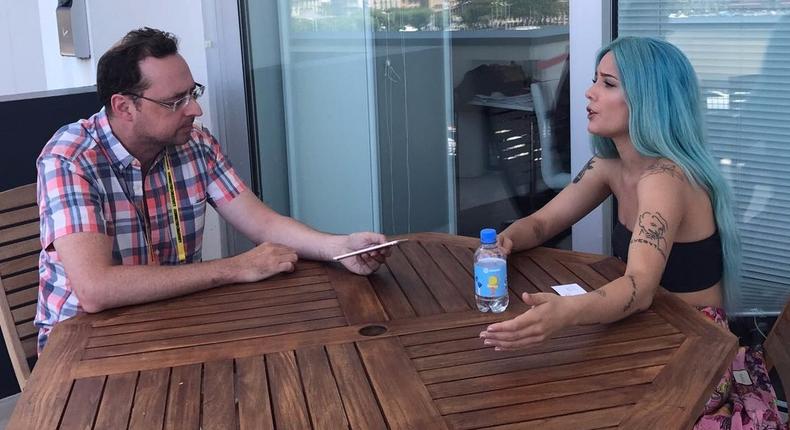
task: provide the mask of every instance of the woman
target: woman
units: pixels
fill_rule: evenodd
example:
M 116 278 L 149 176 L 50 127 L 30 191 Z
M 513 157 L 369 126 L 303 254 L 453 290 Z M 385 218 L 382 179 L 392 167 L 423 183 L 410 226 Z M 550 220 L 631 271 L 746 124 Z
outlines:
M 514 319 L 492 325 L 480 334 L 485 344 L 500 350 L 518 349 L 544 340 L 560 329 L 575 325 L 607 323 L 619 320 L 649 307 L 659 284 L 725 327 L 726 319 L 723 309 L 737 286 L 739 258 L 738 237 L 731 208 L 730 191 L 715 162 L 704 144 L 697 78 L 687 58 L 674 46 L 659 39 L 624 37 L 613 42 L 599 53 L 593 85 L 587 90 L 588 131 L 594 135 L 594 156 L 570 184 L 554 199 L 534 214 L 514 223 L 498 236 L 499 246 L 507 253 L 531 248 L 554 236 L 581 218 L 613 193 L 617 201 L 618 222 L 613 233 L 613 253 L 627 263 L 625 274 L 592 293 L 566 297 L 546 293 L 524 294 L 523 301 L 533 308 Z M 772 387 L 765 383 L 750 385 L 748 393 L 735 393 L 729 371 L 708 404 L 697 428 L 719 428 L 719 423 L 726 421 L 736 427 L 738 422 L 762 428 L 779 428 Z M 758 376 L 766 374 L 759 354 L 740 354 L 736 361 L 757 368 Z M 745 394 L 747 406 L 743 407 L 744 399 L 731 399 L 731 394 Z M 737 416 L 729 417 L 718 408 L 728 408 Z M 746 417 L 746 409 L 750 409 L 759 417 Z

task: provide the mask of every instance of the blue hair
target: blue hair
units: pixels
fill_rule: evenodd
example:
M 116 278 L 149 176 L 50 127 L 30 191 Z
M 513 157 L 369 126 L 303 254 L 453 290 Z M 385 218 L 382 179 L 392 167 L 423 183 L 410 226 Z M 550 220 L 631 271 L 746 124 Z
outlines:
M 634 149 L 643 156 L 664 158 L 672 161 L 680 167 L 692 184 L 702 187 L 710 198 L 717 226 L 721 239 L 724 266 L 723 283 L 725 294 L 725 305 L 728 310 L 735 309 L 740 276 L 740 241 L 733 213 L 731 190 L 705 143 L 699 86 L 695 71 L 686 56 L 675 46 L 658 38 L 640 37 L 621 37 L 602 49 L 597 56 L 596 67 L 606 53 L 612 52 L 620 75 L 620 80 L 629 110 L 629 133 Z M 593 135 L 593 148 L 596 155 L 603 158 L 620 158 L 612 139 Z

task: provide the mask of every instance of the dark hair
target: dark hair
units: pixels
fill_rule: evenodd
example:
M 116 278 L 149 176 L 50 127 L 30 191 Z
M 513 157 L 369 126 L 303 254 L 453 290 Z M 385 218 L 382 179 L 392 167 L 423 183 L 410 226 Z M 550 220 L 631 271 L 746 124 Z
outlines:
M 151 84 L 142 78 L 139 63 L 147 57 L 162 58 L 171 55 L 177 54 L 177 39 L 173 34 L 148 27 L 144 27 L 129 32 L 100 58 L 97 68 L 97 91 L 99 100 L 105 107 L 108 113 L 113 112 L 110 101 L 113 94 L 120 93 L 142 93 Z

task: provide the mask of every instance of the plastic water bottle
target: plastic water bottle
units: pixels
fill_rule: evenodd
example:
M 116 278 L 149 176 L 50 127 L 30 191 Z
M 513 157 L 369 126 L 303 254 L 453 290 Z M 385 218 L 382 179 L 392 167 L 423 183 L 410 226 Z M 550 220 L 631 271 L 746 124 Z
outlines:
M 506 257 L 501 253 L 496 245 L 496 230 L 488 228 L 480 231 L 481 246 L 475 251 L 474 258 L 475 290 L 477 308 L 482 312 L 490 311 L 496 313 L 505 311 L 509 303 L 507 284 L 507 268 Z

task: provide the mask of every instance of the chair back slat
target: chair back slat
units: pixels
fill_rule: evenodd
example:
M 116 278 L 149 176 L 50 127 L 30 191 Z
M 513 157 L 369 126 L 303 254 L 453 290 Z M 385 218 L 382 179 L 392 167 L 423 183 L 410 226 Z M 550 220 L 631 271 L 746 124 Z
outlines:
M 36 203 L 36 184 L 30 184 L 0 193 L 0 326 L 20 387 L 23 388 L 30 374 L 30 369 L 27 358 L 36 357 L 37 330 L 33 323 L 37 307 L 38 283 L 38 261 L 40 250 L 38 210 Z
M 786 394 L 790 385 L 790 301 L 788 301 L 767 337 L 764 346 L 766 358 L 766 365 L 768 369 L 775 368 L 785 388 Z

